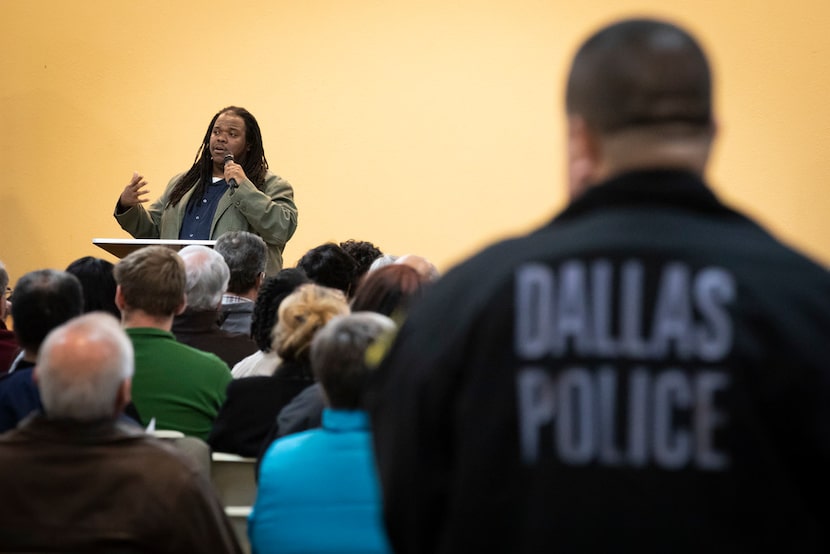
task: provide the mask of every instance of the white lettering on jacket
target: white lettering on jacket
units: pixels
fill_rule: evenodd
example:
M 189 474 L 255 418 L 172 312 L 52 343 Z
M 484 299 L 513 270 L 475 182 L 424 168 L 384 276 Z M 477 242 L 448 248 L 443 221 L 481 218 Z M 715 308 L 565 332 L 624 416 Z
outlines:
M 646 289 L 646 266 L 640 260 L 628 260 L 616 266 L 607 260 L 567 260 L 554 269 L 534 262 L 518 268 L 515 281 L 515 353 L 523 363 L 516 376 L 521 457 L 528 464 L 553 456 L 565 465 L 580 466 L 595 463 L 603 466 L 638 468 L 651 464 L 667 470 L 691 468 L 720 472 L 729 467 L 729 457 L 715 438 L 730 422 L 723 403 L 732 381 L 722 363 L 732 350 L 734 330 L 729 308 L 736 296 L 735 278 L 723 268 L 709 267 L 693 270 L 685 263 L 671 262 L 661 267 Z M 556 363 L 564 358 L 578 361 L 566 367 Z

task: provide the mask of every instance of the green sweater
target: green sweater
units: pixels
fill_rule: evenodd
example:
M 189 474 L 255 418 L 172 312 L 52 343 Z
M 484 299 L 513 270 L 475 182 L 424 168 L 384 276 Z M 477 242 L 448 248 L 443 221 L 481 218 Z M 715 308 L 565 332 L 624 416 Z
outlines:
M 132 400 L 145 426 L 155 417 L 157 429 L 175 430 L 203 439 L 207 438 L 219 409 L 225 400 L 226 388 L 232 377 L 228 366 L 216 355 L 198 350 L 178 342 L 172 333 L 153 328 L 128 328 L 127 332 L 133 344 L 135 352 L 135 372 L 132 383 Z

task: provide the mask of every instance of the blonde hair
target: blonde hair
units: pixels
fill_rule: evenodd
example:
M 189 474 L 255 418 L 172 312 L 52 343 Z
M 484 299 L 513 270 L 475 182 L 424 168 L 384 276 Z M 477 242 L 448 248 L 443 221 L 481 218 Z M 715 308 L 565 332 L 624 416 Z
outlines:
M 338 315 L 346 315 L 350 312 L 344 292 L 338 290 L 313 284 L 306 284 L 299 287 L 284 299 L 279 308 L 278 321 L 274 329 L 274 338 L 272 347 L 283 360 L 296 360 L 308 357 L 311 342 L 315 335 L 329 320 Z

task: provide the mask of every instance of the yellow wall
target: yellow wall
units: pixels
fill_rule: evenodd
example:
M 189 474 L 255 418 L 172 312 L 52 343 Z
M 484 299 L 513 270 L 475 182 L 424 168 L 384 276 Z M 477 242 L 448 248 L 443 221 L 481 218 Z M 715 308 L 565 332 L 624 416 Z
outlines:
M 145 173 L 156 197 L 170 176 L 189 167 L 211 115 L 226 104 L 244 105 L 259 118 L 271 167 L 294 184 L 300 214 L 298 231 L 286 250 L 286 264 L 292 264 L 308 249 L 327 240 L 368 239 L 390 253 L 416 252 L 435 260 L 443 270 L 488 242 L 526 230 L 548 218 L 564 204 L 561 94 L 567 63 L 578 43 L 599 25 L 617 16 L 648 13 L 675 18 L 698 34 L 714 61 L 721 134 L 709 176 L 721 195 L 757 216 L 780 235 L 825 262 L 830 261 L 830 197 L 824 188 L 830 172 L 830 5 L 824 0 L 803 0 L 799 3 L 704 0 L 671 3 L 663 1 L 445 0 L 259 0 L 250 2 L 143 0 L 0 0 L 4 25 L 0 38 L 0 150 L 4 160 L 0 188 L 1 256 L 15 281 L 23 272 L 42 267 L 63 267 L 81 255 L 109 256 L 91 244 L 93 237 L 128 237 L 111 218 L 112 205 L 134 169 Z

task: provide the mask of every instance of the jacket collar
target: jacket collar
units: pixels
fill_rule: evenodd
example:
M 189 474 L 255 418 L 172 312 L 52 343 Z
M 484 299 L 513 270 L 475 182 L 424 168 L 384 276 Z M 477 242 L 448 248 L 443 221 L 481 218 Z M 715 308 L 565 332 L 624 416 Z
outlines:
M 322 416 L 322 427 L 333 432 L 368 430 L 370 426 L 369 418 L 367 412 L 360 410 L 345 410 L 329 408 L 324 408 Z
M 179 333 L 189 333 L 218 331 L 219 327 L 218 323 L 219 317 L 219 310 L 195 310 L 188 308 L 181 314 L 176 316 L 173 322 L 172 331 L 175 335 Z
M 104 419 L 91 421 L 85 421 L 50 419 L 39 413 L 35 413 L 24 419 L 18 427 L 20 433 L 43 441 L 63 443 L 76 443 L 97 444 L 136 439 L 135 438 L 145 436 L 144 430 L 137 425 L 127 423 L 121 420 Z
M 673 207 L 689 211 L 733 216 L 743 218 L 740 214 L 721 203 L 700 177 L 690 172 L 679 170 L 656 169 L 627 172 L 590 188 L 582 195 L 573 201 L 555 218 L 554 222 L 563 221 L 601 208 L 614 207 L 634 207 L 657 206 Z

